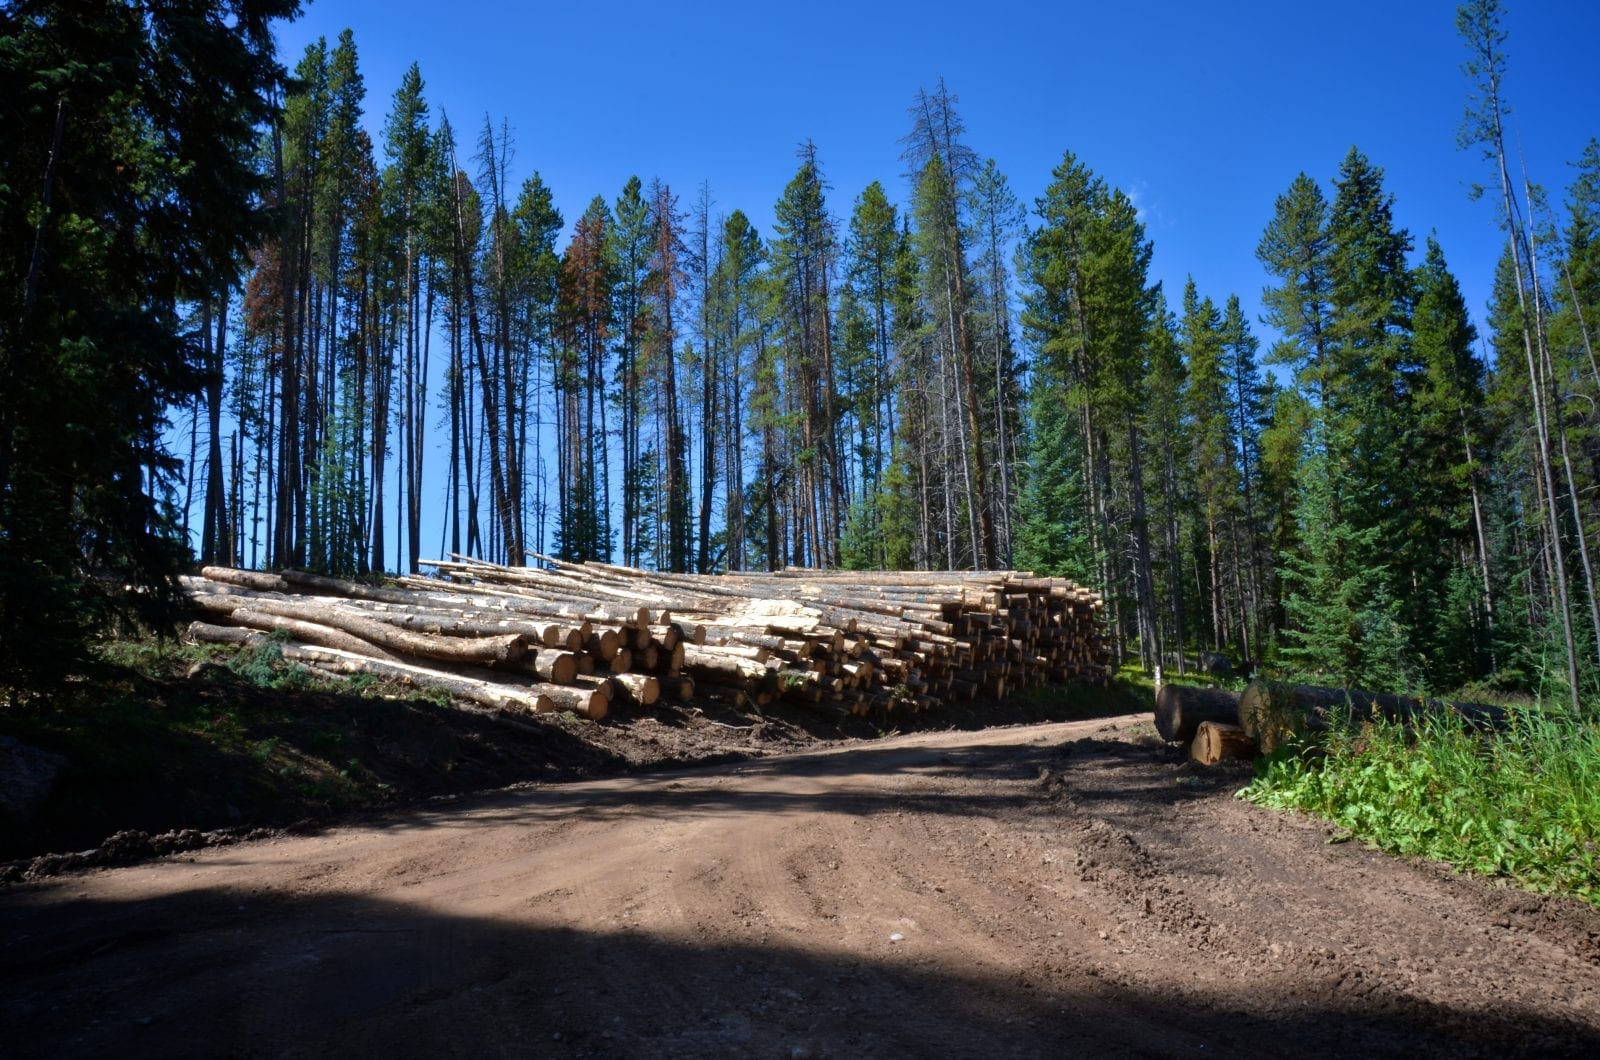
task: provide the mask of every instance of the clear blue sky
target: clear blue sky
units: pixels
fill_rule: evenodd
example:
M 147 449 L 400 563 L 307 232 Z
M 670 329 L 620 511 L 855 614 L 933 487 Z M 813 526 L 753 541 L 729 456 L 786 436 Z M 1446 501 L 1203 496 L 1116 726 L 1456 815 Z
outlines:
M 475 137 L 486 115 L 510 123 L 515 142 L 514 179 L 539 169 L 569 224 L 596 193 L 613 200 L 630 174 L 667 180 L 689 205 L 702 182 L 709 182 L 718 210 L 743 209 L 766 234 L 775 201 L 796 167 L 795 146 L 812 138 L 832 187 L 830 209 L 843 220 L 866 183 L 880 179 L 897 202 L 908 198 L 898 151 L 912 95 L 942 76 L 959 98 L 971 147 L 997 162 L 1022 200 L 1030 205 L 1067 149 L 1139 202 L 1155 247 L 1154 270 L 1176 305 L 1187 274 L 1219 302 L 1236 291 L 1255 320 L 1264 278 L 1253 251 L 1278 195 L 1301 169 L 1326 183 L 1352 143 L 1385 169 L 1400 221 L 1420 241 L 1435 230 L 1479 320 L 1501 240 L 1490 201 L 1469 202 L 1466 185 L 1490 174 L 1475 152 L 1458 150 L 1454 142 L 1467 94 L 1452 0 L 1348 0 L 1318 5 L 1287 2 L 947 3 L 663 4 L 442 4 L 415 0 L 318 0 L 279 34 L 284 61 L 292 67 L 310 40 L 352 28 L 368 90 L 367 124 L 376 135 L 405 67 L 419 62 L 434 119 L 445 110 L 463 138 Z M 1505 89 L 1531 176 L 1561 201 L 1575 160 L 1590 136 L 1600 135 L 1600 83 L 1591 64 L 1600 29 L 1600 3 L 1511 1 L 1506 21 L 1510 70 Z

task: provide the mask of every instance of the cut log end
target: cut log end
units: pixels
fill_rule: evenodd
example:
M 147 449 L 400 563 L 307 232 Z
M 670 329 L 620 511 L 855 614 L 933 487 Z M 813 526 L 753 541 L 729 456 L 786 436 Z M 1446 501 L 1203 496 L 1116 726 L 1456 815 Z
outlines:
M 1258 753 L 1255 741 L 1247 735 L 1242 727 L 1235 724 L 1207 720 L 1199 724 L 1191 745 L 1189 755 L 1192 760 L 1201 765 L 1211 766 L 1226 760 L 1237 760 L 1253 758 Z

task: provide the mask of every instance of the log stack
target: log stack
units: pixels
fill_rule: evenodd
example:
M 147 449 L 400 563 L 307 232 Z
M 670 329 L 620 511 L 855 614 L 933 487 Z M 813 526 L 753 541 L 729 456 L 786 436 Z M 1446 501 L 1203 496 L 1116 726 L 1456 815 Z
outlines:
M 331 672 L 383 674 L 497 707 L 569 711 L 598 720 L 615 701 L 647 706 L 663 695 L 687 700 L 698 689 L 718 689 L 756 707 L 781 699 L 827 711 L 865 714 L 875 710 L 923 710 L 949 699 L 1002 699 L 1020 689 L 1043 684 L 1109 680 L 1109 651 L 1100 619 L 1101 598 L 1067 581 L 1014 572 L 840 572 L 794 569 L 768 574 L 687 575 L 652 572 L 597 563 L 571 564 L 535 555 L 541 566 L 512 568 L 455 556 L 431 562 L 436 576 L 405 576 L 384 587 L 292 571 L 273 573 L 209 567 L 183 584 L 202 618 L 189 631 L 198 640 L 281 645 L 284 657 Z

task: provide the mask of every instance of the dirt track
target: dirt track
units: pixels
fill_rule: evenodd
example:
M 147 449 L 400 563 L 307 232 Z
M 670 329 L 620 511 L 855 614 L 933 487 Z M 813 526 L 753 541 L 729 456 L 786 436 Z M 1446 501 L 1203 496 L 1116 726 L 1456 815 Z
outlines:
M 0 891 L 0 1055 L 752 1055 L 759 1056 L 1163 1054 L 1216 1055 L 1597 1055 L 1600 1051 L 1600 913 L 1571 901 L 1546 900 L 1387 858 L 1352 843 L 1330 844 L 1323 825 L 1258 809 L 1232 798 L 1242 773 L 1194 773 L 1129 719 L 911 737 L 699 771 L 551 786 L 451 802 L 372 825 L 250 844 Z

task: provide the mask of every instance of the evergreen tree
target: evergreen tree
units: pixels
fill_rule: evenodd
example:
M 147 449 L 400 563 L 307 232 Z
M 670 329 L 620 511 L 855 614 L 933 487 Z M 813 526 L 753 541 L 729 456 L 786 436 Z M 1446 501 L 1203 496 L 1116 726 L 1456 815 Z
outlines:
M 759 235 L 743 211 L 736 210 L 723 222 L 717 263 L 713 273 L 711 291 L 713 302 L 710 314 L 726 356 L 723 439 L 723 455 L 727 565 L 731 571 L 746 568 L 746 467 L 744 443 L 748 420 L 747 400 L 753 354 L 759 326 L 758 276 L 763 260 L 763 245 Z
M 202 343 L 181 327 L 182 305 L 217 299 L 237 282 L 247 251 L 264 238 L 266 183 L 256 164 L 255 137 L 275 116 L 274 98 L 285 74 L 274 55 L 272 20 L 297 15 L 297 0 L 239 0 L 235 3 L 144 6 L 43 3 L 0 7 L 0 188 L 0 372 L 0 641 L 0 672 L 19 682 L 63 671 L 75 663 L 86 633 L 119 612 L 165 623 L 175 618 L 175 573 L 186 552 L 168 490 L 178 467 L 160 439 L 166 408 L 195 400 L 204 384 Z
M 563 260 L 560 279 L 562 327 L 554 385 L 556 395 L 555 428 L 559 449 L 557 472 L 558 490 L 557 547 L 559 557 L 571 560 L 609 559 L 612 545 L 606 484 L 600 470 L 606 442 L 600 419 L 604 396 L 597 391 L 604 376 L 604 358 L 614 313 L 613 293 L 616 264 L 610 253 L 614 246 L 607 233 L 613 218 L 604 199 L 596 195 L 578 222 Z M 624 482 L 624 489 L 637 495 L 643 485 L 637 465 L 633 480 Z
M 1257 256 L 1279 285 L 1263 290 L 1264 321 L 1285 336 L 1285 341 L 1274 348 L 1269 363 L 1285 364 L 1292 369 L 1296 386 L 1320 407 L 1324 405 L 1330 376 L 1329 321 L 1332 281 L 1327 200 L 1318 184 L 1302 172 L 1276 201 L 1274 217 L 1258 245 Z
M 1414 273 L 1417 296 L 1414 314 L 1413 347 L 1420 369 L 1413 402 L 1417 451 L 1408 471 L 1411 525 L 1425 547 L 1416 549 L 1417 587 L 1404 610 L 1407 620 L 1418 633 L 1418 649 L 1436 661 L 1436 678 L 1447 688 L 1487 673 L 1490 661 L 1487 648 L 1493 627 L 1493 595 L 1484 507 L 1480 491 L 1485 443 L 1483 367 L 1473 350 L 1476 335 L 1455 277 L 1450 273 L 1438 242 L 1428 239 L 1425 260 Z M 1476 594 L 1467 594 L 1460 579 L 1463 574 L 1478 585 Z M 1433 621 L 1434 612 L 1444 613 L 1445 621 Z
M 1245 584 L 1244 602 L 1246 614 L 1242 629 L 1251 638 L 1246 657 L 1259 660 L 1268 619 L 1264 612 L 1270 563 L 1261 498 L 1262 433 L 1267 416 L 1266 390 L 1257 361 L 1259 343 L 1250 330 L 1237 295 L 1227 297 L 1221 327 L 1225 369 L 1229 389 L 1231 428 L 1237 447 L 1236 464 L 1242 489 L 1240 517 L 1236 522 L 1240 539 L 1238 564 Z
M 989 492 L 995 513 L 998 563 L 1003 566 L 1010 564 L 1013 535 L 1012 517 L 1016 502 L 1016 470 L 1022 454 L 1018 450 L 1020 404 L 1018 355 L 1013 342 L 1009 260 L 1012 243 L 1025 227 L 1025 211 L 993 159 L 987 159 L 976 174 L 966 197 L 969 222 L 968 245 L 977 248 L 973 266 L 976 292 L 974 322 L 982 442 L 990 449 L 986 459 L 992 476 Z
M 1032 235 L 1024 250 L 1025 276 L 1029 284 L 1023 325 L 1034 335 L 1041 362 L 1035 376 L 1071 381 L 1067 394 L 1079 415 L 1089 508 L 1098 515 L 1099 542 L 1090 544 L 1102 564 L 1103 576 L 1097 580 L 1112 592 L 1113 627 L 1139 642 L 1141 660 L 1150 667 L 1160 658 L 1144 479 L 1144 438 L 1140 423 L 1151 324 L 1159 292 L 1146 284 L 1151 248 L 1132 202 L 1119 190 L 1109 190 L 1069 153 L 1054 173 L 1055 179 L 1037 205 L 1043 224 Z M 1131 547 L 1125 558 L 1111 553 L 1113 503 L 1119 503 Z M 1131 587 L 1131 627 L 1125 624 L 1116 589 L 1120 585 Z M 1113 442 L 1124 474 L 1112 476 Z M 1113 495 L 1114 481 L 1124 495 Z
M 1204 536 L 1201 569 L 1206 572 L 1207 598 L 1211 649 L 1221 651 L 1236 627 L 1230 582 L 1236 581 L 1237 564 L 1230 565 L 1229 544 L 1233 538 L 1239 489 L 1229 383 L 1224 362 L 1224 338 L 1221 315 L 1210 298 L 1200 299 L 1192 277 L 1185 286 L 1180 334 L 1187 365 L 1186 418 L 1191 431 L 1192 461 L 1197 505 Z
M 792 562 L 830 566 L 844 515 L 843 484 L 836 433 L 838 423 L 833 364 L 830 281 L 837 246 L 833 227 L 826 210 L 825 185 L 812 143 L 801 148 L 801 164 L 776 206 L 775 237 L 769 250 L 782 358 L 779 394 L 784 395 L 784 412 L 794 416 L 799 432 L 787 494 Z M 768 477 L 769 489 L 777 485 Z
M 1078 547 L 1090 559 L 1082 579 L 1110 591 L 1107 508 L 1100 500 L 1109 485 L 1103 459 L 1105 434 L 1090 394 L 1098 374 L 1086 340 L 1088 331 L 1083 289 L 1084 244 L 1105 186 L 1070 152 L 1053 171 L 1053 180 L 1035 206 L 1041 222 L 1029 235 L 1020 253 L 1025 287 L 1022 325 L 1035 356 L 1028 403 L 1030 470 L 1023 497 L 1025 547 L 1019 542 L 1018 562 L 1044 570 L 1064 562 L 1063 540 L 1047 527 L 1033 524 L 1043 489 L 1057 502 L 1065 501 L 1068 481 L 1076 479 L 1073 494 L 1082 506 L 1078 519 L 1058 518 L 1056 526 L 1076 528 L 1084 539 Z M 1064 416 L 1077 436 L 1073 446 L 1066 445 L 1065 425 L 1056 416 Z
M 548 475 L 544 455 L 543 394 L 538 366 L 551 361 L 559 323 L 561 262 L 555 247 L 564 222 L 551 191 L 536 171 L 524 182 L 510 220 L 515 235 L 510 268 L 513 295 L 512 337 L 515 348 L 521 351 L 517 364 L 520 376 L 517 389 L 525 396 L 519 407 L 518 437 L 531 440 L 531 468 L 525 455 L 521 464 L 525 478 L 531 475 L 535 488 L 531 504 L 524 514 L 524 525 L 531 523 L 534 529 L 526 534 L 542 553 L 547 503 L 545 499 Z M 611 533 L 609 503 L 598 531 L 599 540 L 606 545 L 601 558 L 610 559 Z M 603 363 L 605 352 L 603 341 L 595 351 L 595 357 Z M 609 498 L 609 475 L 603 475 L 602 492 Z M 590 390 L 599 390 L 602 379 L 591 381 Z M 602 410 L 602 425 L 605 394 L 598 397 Z M 603 447 L 606 432 L 602 429 L 599 444 Z M 527 504 L 527 490 L 518 490 Z M 611 320 L 601 322 L 609 329 Z
M 1183 526 L 1190 517 L 1192 476 L 1190 472 L 1190 432 L 1185 418 L 1187 374 L 1175 323 L 1163 293 L 1158 299 L 1150 333 L 1143 422 L 1145 432 L 1159 447 L 1159 454 L 1148 463 L 1149 493 L 1156 498 L 1153 522 L 1160 526 L 1152 569 L 1168 605 L 1162 640 L 1169 657 L 1161 661 L 1164 666 L 1174 661 L 1180 674 L 1187 670 L 1184 656 L 1193 610 L 1186 606 L 1188 590 L 1184 574 Z
M 689 571 L 693 565 L 690 493 L 687 458 L 688 444 L 679 395 L 678 374 L 679 298 L 685 281 L 681 215 L 674 195 L 667 184 L 653 180 L 650 190 L 651 257 L 645 296 L 649 322 L 645 338 L 648 361 L 658 400 L 657 417 L 661 467 L 659 473 L 664 503 L 656 508 L 662 529 L 657 536 L 664 550 L 658 549 L 657 567 L 679 573 Z
M 1017 530 L 1016 559 L 1019 567 L 1047 575 L 1069 577 L 1092 585 L 1096 569 L 1085 524 L 1082 453 L 1077 451 L 1078 434 L 1070 410 L 1067 387 L 1053 366 L 1042 366 L 1035 371 L 1029 395 L 1026 439 L 1028 455 L 1020 502 L 1021 519 Z
M 901 250 L 898 213 L 879 182 L 871 183 L 856 201 L 849 224 L 847 288 L 867 331 L 864 337 L 871 362 L 861 381 L 857 415 L 863 431 L 860 441 L 861 502 L 852 508 L 851 522 L 855 525 L 857 562 L 873 568 L 886 564 L 881 519 L 885 476 L 896 433 L 894 338 L 894 293 L 897 263 Z M 876 547 L 875 559 L 866 555 Z
M 1376 529 L 1360 529 L 1341 515 L 1353 490 L 1346 467 L 1330 454 L 1339 450 L 1341 442 L 1321 437 L 1328 428 L 1318 419 L 1306 444 L 1295 514 L 1299 549 L 1283 554 L 1286 626 L 1279 656 L 1298 676 L 1320 683 L 1364 688 L 1372 676 L 1388 682 L 1380 687 L 1397 687 L 1391 678 L 1403 668 L 1392 636 L 1393 602 L 1384 585 L 1387 570 L 1366 560 L 1377 551 Z

